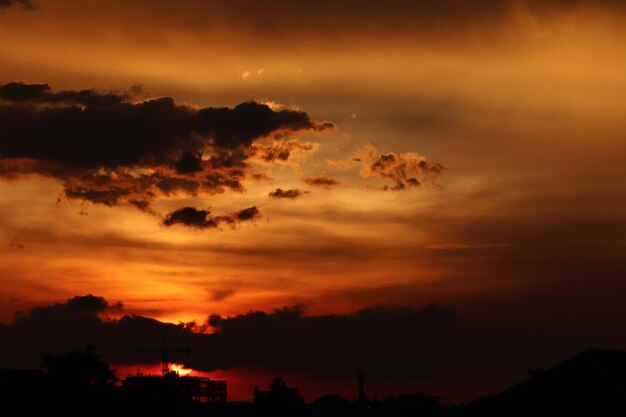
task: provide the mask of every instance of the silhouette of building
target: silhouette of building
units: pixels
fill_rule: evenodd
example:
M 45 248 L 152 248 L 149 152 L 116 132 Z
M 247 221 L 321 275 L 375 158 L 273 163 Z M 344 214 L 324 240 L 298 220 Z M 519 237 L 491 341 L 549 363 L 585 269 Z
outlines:
M 562 363 L 546 371 L 533 373 L 530 379 L 514 386 L 497 395 L 480 399 L 467 406 L 467 415 L 485 416 L 500 415 L 514 416 L 551 414 L 556 415 L 578 414 L 589 415 L 626 415 L 626 352 L 594 349 L 585 351 Z
M 280 377 L 276 377 L 269 386 L 269 390 L 265 391 L 261 390 L 258 386 L 255 387 L 253 401 L 255 407 L 261 414 L 268 415 L 296 415 L 302 411 L 304 407 L 304 399 L 300 394 L 298 389 L 287 387 L 286 383 Z
M 145 375 L 139 374 L 127 377 L 123 382 L 123 387 L 129 391 L 164 402 L 197 402 L 202 403 L 227 402 L 227 382 L 222 380 L 213 380 L 209 378 L 186 376 L 180 376 L 175 372 L 170 372 L 164 375 Z

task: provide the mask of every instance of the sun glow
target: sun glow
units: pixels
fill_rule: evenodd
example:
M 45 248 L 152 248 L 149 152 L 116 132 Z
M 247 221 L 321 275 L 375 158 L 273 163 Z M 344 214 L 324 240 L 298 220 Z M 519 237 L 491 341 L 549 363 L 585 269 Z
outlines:
M 183 376 L 189 375 L 192 371 L 192 369 L 186 369 L 183 364 L 179 364 L 173 363 L 170 367 L 172 371 L 176 372 L 178 375 Z

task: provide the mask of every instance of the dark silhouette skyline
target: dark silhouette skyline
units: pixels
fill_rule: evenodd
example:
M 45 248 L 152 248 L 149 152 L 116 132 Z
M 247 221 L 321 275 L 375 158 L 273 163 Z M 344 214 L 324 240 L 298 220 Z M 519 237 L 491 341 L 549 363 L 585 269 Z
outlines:
M 307 403 L 297 389 L 278 376 L 265 389 L 255 385 L 251 402 L 226 402 L 226 381 L 216 381 L 206 378 L 182 376 L 171 370 L 161 375 L 128 375 L 119 386 L 115 372 L 87 347 L 84 351 L 57 356 L 45 355 L 41 370 L 0 370 L 0 395 L 6 408 L 22 404 L 24 410 L 30 412 L 89 412 L 144 411 L 158 414 L 176 411 L 182 415 L 209 413 L 219 416 L 237 415 L 242 416 L 407 416 L 411 415 L 448 416 L 534 415 L 544 413 L 601 413 L 605 415 L 619 415 L 625 408 L 626 391 L 623 381 L 626 376 L 626 352 L 593 349 L 585 351 L 547 370 L 532 373 L 528 380 L 515 385 L 495 395 L 486 396 L 468 404 L 444 404 L 441 397 L 429 396 L 419 392 L 404 393 L 377 400 L 368 399 L 365 394 L 365 376 L 360 370 L 353 373 L 357 397 L 354 402 L 334 394 L 328 394 Z

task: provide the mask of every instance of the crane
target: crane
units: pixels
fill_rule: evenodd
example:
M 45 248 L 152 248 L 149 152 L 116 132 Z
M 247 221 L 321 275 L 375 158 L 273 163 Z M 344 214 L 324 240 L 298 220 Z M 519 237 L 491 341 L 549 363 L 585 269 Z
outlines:
M 160 338 L 162 340 L 163 344 L 161 348 L 139 348 L 134 350 L 137 352 L 148 352 L 159 351 L 161 354 L 161 370 L 164 376 L 170 374 L 170 362 L 169 357 L 170 353 L 184 353 L 188 354 L 192 351 L 190 347 L 169 347 L 167 343 L 167 337 L 164 336 Z

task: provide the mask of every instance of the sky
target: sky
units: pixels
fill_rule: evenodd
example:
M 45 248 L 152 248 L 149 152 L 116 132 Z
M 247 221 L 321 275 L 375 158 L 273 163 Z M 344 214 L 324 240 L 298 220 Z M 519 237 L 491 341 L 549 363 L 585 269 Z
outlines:
M 43 354 L 94 344 L 121 369 L 132 369 L 143 360 L 111 349 L 151 345 L 162 335 L 195 348 L 185 363 L 199 372 L 215 372 L 245 386 L 268 382 L 273 374 L 292 375 L 310 400 L 330 387 L 309 376 L 363 369 L 378 373 L 430 376 L 384 383 L 380 393 L 414 389 L 462 401 L 493 392 L 589 347 L 626 349 L 626 217 L 626 30 L 623 25 L 626 9 L 621 1 L 462 0 L 361 2 L 354 0 L 299 2 L 116 0 L 0 0 L 0 323 L 0 331 L 12 342 L 1 347 L 0 367 L 35 367 Z M 340 377 L 336 386 L 352 395 Z

